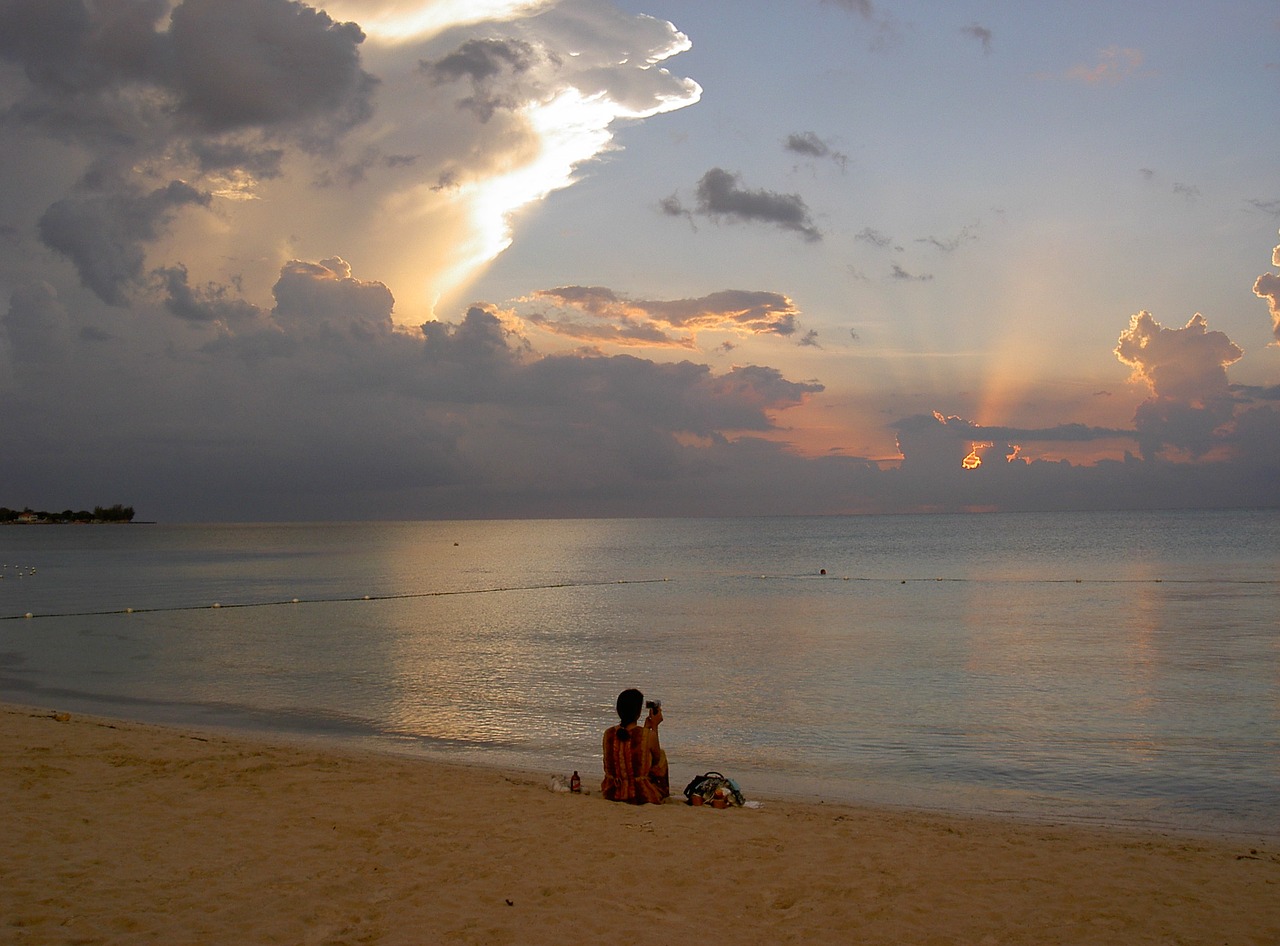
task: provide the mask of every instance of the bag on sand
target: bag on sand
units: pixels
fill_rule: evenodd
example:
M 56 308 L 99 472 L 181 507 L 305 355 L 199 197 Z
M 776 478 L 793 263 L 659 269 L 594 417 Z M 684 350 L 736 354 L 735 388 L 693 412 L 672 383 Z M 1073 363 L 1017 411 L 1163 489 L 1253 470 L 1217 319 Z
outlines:
M 714 807 L 726 807 L 730 805 L 744 806 L 745 799 L 737 784 L 731 779 L 715 771 L 695 776 L 684 789 L 684 794 L 688 803 L 692 805 L 710 805 Z

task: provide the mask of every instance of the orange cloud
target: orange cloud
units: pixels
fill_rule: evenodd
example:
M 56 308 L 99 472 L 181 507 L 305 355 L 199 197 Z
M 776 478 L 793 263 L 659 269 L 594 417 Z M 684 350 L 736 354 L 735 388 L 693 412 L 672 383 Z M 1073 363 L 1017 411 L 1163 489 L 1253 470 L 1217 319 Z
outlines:
M 550 304 L 552 310 L 525 315 L 528 321 L 549 332 L 585 340 L 611 341 L 617 344 L 695 347 L 697 334 L 702 331 L 730 332 L 739 335 L 774 335 L 789 337 L 797 333 L 799 311 L 791 299 L 779 293 L 745 290 L 724 290 L 696 298 L 672 300 L 628 299 L 605 287 L 565 286 L 536 292 L 527 300 Z
M 1099 61 L 1093 65 L 1077 65 L 1068 70 L 1064 75 L 1066 79 L 1084 82 L 1091 85 L 1106 84 L 1116 84 L 1133 76 L 1141 67 L 1144 57 L 1140 50 L 1113 46 L 1099 52 Z
M 1276 339 L 1272 344 L 1280 345 L 1280 275 L 1272 273 L 1264 273 L 1258 277 L 1253 287 L 1255 295 L 1268 300 L 1269 309 L 1273 322 L 1273 333 Z M 1280 246 L 1276 246 L 1273 251 L 1272 262 L 1274 266 L 1280 267 Z

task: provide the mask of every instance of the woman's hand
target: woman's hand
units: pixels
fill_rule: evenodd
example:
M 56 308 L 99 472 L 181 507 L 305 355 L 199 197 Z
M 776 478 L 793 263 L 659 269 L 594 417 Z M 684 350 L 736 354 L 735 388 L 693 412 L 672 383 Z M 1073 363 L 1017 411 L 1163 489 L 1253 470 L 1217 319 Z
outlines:
M 662 710 L 660 706 L 650 710 L 644 724 L 646 728 L 657 729 L 663 718 Z

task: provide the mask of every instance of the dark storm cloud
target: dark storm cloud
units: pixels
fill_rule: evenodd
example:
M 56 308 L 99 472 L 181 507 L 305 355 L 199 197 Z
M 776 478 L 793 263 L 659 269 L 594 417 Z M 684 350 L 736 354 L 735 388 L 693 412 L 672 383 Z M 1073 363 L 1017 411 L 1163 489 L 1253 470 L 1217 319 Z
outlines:
M 498 109 L 515 109 L 528 99 L 528 91 L 509 87 L 542 59 L 530 44 L 521 40 L 491 38 L 470 40 L 437 61 L 421 61 L 418 68 L 438 86 L 464 79 L 468 80 L 473 93 L 458 102 L 459 107 L 472 111 L 483 122 L 487 122 Z
M 727 430 L 765 431 L 775 426 L 766 412 L 798 405 L 807 395 L 823 391 L 822 384 L 790 382 L 775 369 L 758 366 L 738 366 L 719 376 L 708 366 L 685 361 L 669 365 L 627 355 L 608 356 L 550 356 L 531 363 L 518 380 L 519 389 L 529 403 L 553 407 L 582 423 L 585 416 L 592 416 L 591 425 L 609 424 L 610 418 L 668 434 L 684 432 L 711 437 Z
M 1132 440 L 1136 436 L 1133 430 L 1091 427 L 1080 424 L 1065 424 L 1050 428 L 1033 429 L 979 425 L 958 416 L 945 416 L 937 412 L 903 418 L 888 425 L 897 433 L 897 443 L 903 458 L 902 473 L 914 477 L 947 477 L 972 472 L 964 469 L 963 462 L 970 453 L 976 453 L 987 467 L 994 461 L 1003 465 L 1017 455 L 1018 447 L 1030 444 Z
M 953 474 L 962 468 L 962 461 L 969 451 L 974 440 L 982 439 L 975 435 L 975 425 L 971 422 L 955 416 L 947 417 L 935 413 L 910 416 L 891 423 L 889 428 L 896 431 L 897 445 L 903 458 L 901 468 L 904 475 L 942 471 Z
M 130 291 L 143 283 L 146 247 L 163 237 L 178 211 L 188 205 L 208 206 L 224 180 L 243 186 L 281 176 L 286 151 L 277 143 L 287 139 L 308 148 L 320 145 L 368 117 L 375 80 L 360 68 L 358 48 L 364 36 L 356 25 L 335 23 L 324 13 L 294 0 L 185 0 L 175 5 L 157 0 L 0 0 L 0 56 L 21 66 L 27 83 L 14 87 L 5 119 L 12 136 L 33 132 L 74 139 L 86 147 L 84 169 L 76 191 L 48 205 L 37 225 L 42 242 L 73 262 L 81 283 L 110 305 L 125 306 Z M 169 310 L 188 320 L 203 318 L 208 308 L 230 305 L 225 299 L 196 297 L 177 266 L 165 265 L 158 278 L 167 285 Z M 203 188 L 205 174 L 218 184 Z
M 144 468 L 150 500 L 172 517 L 184 491 L 200 490 L 204 513 L 316 518 L 323 496 L 331 516 L 372 514 L 379 496 L 401 495 L 398 515 L 492 514 L 497 509 L 570 513 L 575 508 L 619 511 L 640 496 L 656 510 L 670 485 L 710 473 L 707 453 L 680 445 L 680 436 L 707 438 L 726 462 L 733 459 L 725 437 L 732 431 L 775 431 L 773 415 L 822 390 L 816 382 L 792 382 L 773 368 L 747 365 L 721 373 L 688 361 L 669 365 L 623 355 L 540 355 L 489 306 L 472 306 L 458 322 L 435 321 L 413 331 L 390 325 L 393 298 L 385 285 L 356 278 L 343 260 L 293 261 L 281 269 L 270 313 L 237 302 L 229 287 L 191 286 L 184 270 L 173 266 L 156 273 L 168 311 L 182 318 L 146 324 L 117 323 L 132 339 L 96 343 L 112 346 L 110 357 L 54 357 L 43 374 L 35 373 L 28 357 L 21 364 L 33 409 L 21 423 L 52 431 L 94 454 L 94 482 L 114 487 Z M 29 355 L 55 335 L 66 345 L 65 315 L 50 292 L 14 298 L 3 326 L 6 342 Z M 67 468 L 59 450 L 32 447 L 12 488 L 48 490 L 64 482 Z M 47 395 L 70 384 L 81 394 L 75 402 Z M 10 418 L 0 418 L 0 436 L 18 433 Z M 76 408 L 83 398 L 95 403 L 93 418 Z
M 181 319 L 194 322 L 213 322 L 236 323 L 259 318 L 261 313 L 258 307 L 244 300 L 232 296 L 230 288 L 209 283 L 202 287 L 194 287 L 189 284 L 188 269 L 180 263 L 173 266 L 158 268 L 154 274 L 164 293 L 164 306 L 171 313 Z
M 0 0 L 0 56 L 21 65 L 31 83 L 52 93 L 67 95 L 96 91 L 129 79 L 144 79 L 161 69 L 164 57 L 155 29 L 169 6 L 168 0 L 108 0 L 91 5 L 82 0 Z
M 21 64 L 36 93 L 20 104 L 16 114 L 74 127 L 83 133 L 103 135 L 113 123 L 122 134 L 143 133 L 129 121 L 147 112 L 150 135 L 166 110 L 154 108 L 161 103 L 194 129 L 217 132 L 244 128 L 289 129 L 317 138 L 339 132 L 369 117 L 375 80 L 360 68 L 358 47 L 365 37 L 354 23 L 335 23 L 327 14 L 292 0 L 184 0 L 173 8 L 167 31 L 157 31 L 169 4 L 163 0 L 109 0 L 90 4 L 83 0 L 0 0 L 0 56 Z M 99 123 L 77 124 L 94 112 L 100 113 Z
M 474 39 L 466 42 L 453 52 L 433 62 L 422 61 L 419 68 L 432 77 L 434 81 L 442 83 L 466 77 L 474 82 L 483 83 L 500 75 L 504 72 L 520 73 L 529 69 L 535 59 L 534 50 L 528 43 L 516 40 L 486 39 Z
M 1280 384 L 1267 386 L 1255 386 L 1239 384 L 1231 384 L 1230 388 L 1233 394 L 1247 399 L 1269 401 L 1280 401 Z
M 257 179 L 266 180 L 279 177 L 282 172 L 282 164 L 285 154 L 284 149 L 253 147 L 240 142 L 202 139 L 191 142 L 190 151 L 202 173 L 239 169 L 245 171 Z
M 716 220 L 723 219 L 748 223 L 764 223 L 798 233 L 810 242 L 821 240 L 822 235 L 814 223 L 807 205 L 799 195 L 778 193 L 762 189 L 749 189 L 742 187 L 740 175 L 716 167 L 706 172 L 695 187 L 696 213 Z M 682 215 L 689 213 L 677 198 L 673 197 L 662 201 L 662 210 L 669 215 Z
M 124 305 L 126 288 L 141 279 L 144 262 L 143 244 L 156 239 L 177 210 L 186 205 L 208 205 L 211 197 L 180 181 L 175 181 L 146 195 L 120 193 L 97 196 L 66 198 L 50 206 L 39 222 L 40 235 L 46 245 L 68 257 L 74 264 L 83 284 L 109 305 Z
M 171 84 L 178 96 L 180 112 L 212 130 L 283 125 L 318 119 L 337 129 L 364 121 L 371 113 L 371 97 L 376 81 L 360 68 L 358 48 L 365 36 L 355 23 L 335 23 L 326 13 L 290 0 L 185 0 L 173 10 L 168 38 L 172 61 Z

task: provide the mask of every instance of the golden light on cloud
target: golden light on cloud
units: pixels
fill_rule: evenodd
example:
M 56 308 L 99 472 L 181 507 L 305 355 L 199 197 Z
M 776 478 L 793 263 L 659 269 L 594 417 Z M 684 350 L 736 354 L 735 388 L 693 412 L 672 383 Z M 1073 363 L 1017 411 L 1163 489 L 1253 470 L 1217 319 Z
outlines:
M 601 93 L 585 97 L 578 88 L 566 88 L 547 101 L 527 104 L 521 112 L 534 146 L 521 152 L 518 162 L 504 172 L 460 186 L 451 192 L 450 199 L 465 207 L 471 235 L 461 245 L 461 251 L 448 269 L 433 275 L 436 298 L 458 293 L 511 244 L 514 218 L 523 209 L 546 198 L 552 192 L 573 184 L 576 167 L 610 148 L 613 136 L 608 126 L 617 119 L 640 119 L 696 103 L 702 89 L 689 81 L 684 98 L 673 95 L 660 97 L 656 104 L 644 109 L 632 109 Z
M 602 97 L 586 99 L 575 89 L 567 89 L 548 102 L 530 104 L 522 111 L 530 132 L 537 143 L 531 158 L 491 177 L 461 185 L 452 192 L 449 198 L 464 209 L 471 236 L 461 244 L 457 257 L 448 269 L 433 275 L 438 297 L 459 291 L 511 244 L 513 218 L 520 210 L 573 183 L 575 166 L 606 149 L 612 137 L 607 127 L 617 114 L 616 106 Z
M 371 40 L 392 43 L 408 42 L 428 38 L 449 28 L 492 20 L 504 20 L 534 13 L 550 4 L 550 0 L 424 0 L 334 0 L 325 4 L 325 10 L 336 19 L 356 21 Z
M 971 452 L 962 460 L 962 467 L 966 470 L 972 470 L 977 469 L 982 466 L 982 461 L 978 453 L 978 448 L 983 447 L 990 446 L 990 444 L 975 443 L 971 445 Z

